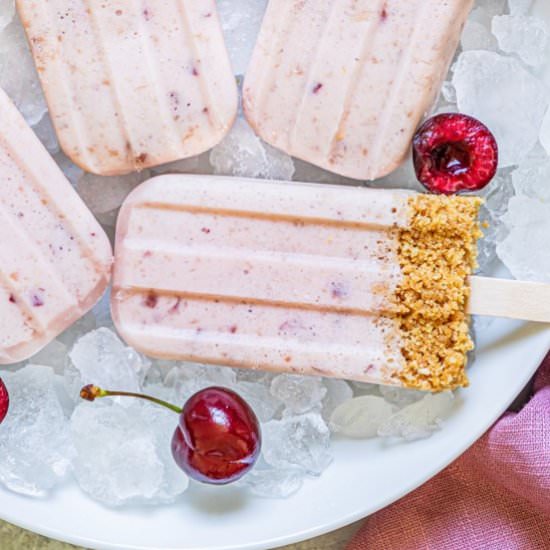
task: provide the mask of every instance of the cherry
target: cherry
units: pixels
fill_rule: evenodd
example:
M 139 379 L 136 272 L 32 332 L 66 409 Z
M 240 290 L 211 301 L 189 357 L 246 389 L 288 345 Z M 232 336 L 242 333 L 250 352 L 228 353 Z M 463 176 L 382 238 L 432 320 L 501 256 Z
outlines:
M 4 383 L 0 377 L 0 425 L 6 417 L 9 407 L 9 396 L 8 391 Z
M 450 194 L 458 192 L 479 190 L 489 183 L 496 173 L 498 162 L 498 147 L 494 137 L 487 127 L 475 118 L 460 113 L 443 113 L 428 119 L 417 131 L 413 140 L 413 158 L 417 179 L 429 190 L 437 193 Z
M 179 467 L 195 480 L 211 484 L 226 484 L 235 481 L 252 469 L 260 454 L 261 438 L 259 423 L 256 416 L 248 404 L 236 393 L 225 388 L 211 387 L 198 392 L 190 398 L 182 409 L 176 406 L 151 396 L 135 393 L 104 390 L 93 385 L 89 385 L 82 388 L 79 396 L 91 402 L 98 398 L 113 396 L 125 396 L 145 399 L 170 409 L 180 415 L 179 423 L 172 438 L 172 454 Z
M 200 481 L 217 484 L 225 484 L 237 480 L 250 470 L 258 458 L 261 445 L 261 438 L 258 420 L 249 405 L 236 393 L 223 388 L 211 387 L 197 393 L 187 401 L 180 416 L 180 421 L 172 440 L 172 453 L 178 465 L 192 477 Z

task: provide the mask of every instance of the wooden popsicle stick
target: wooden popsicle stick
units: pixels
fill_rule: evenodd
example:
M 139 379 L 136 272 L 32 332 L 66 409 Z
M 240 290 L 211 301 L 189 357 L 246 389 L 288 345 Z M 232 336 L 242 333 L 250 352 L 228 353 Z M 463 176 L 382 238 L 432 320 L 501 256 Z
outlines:
M 501 279 L 474 276 L 470 278 L 471 284 L 471 295 L 467 310 L 471 314 L 500 317 L 522 320 L 550 323 L 550 284 Z

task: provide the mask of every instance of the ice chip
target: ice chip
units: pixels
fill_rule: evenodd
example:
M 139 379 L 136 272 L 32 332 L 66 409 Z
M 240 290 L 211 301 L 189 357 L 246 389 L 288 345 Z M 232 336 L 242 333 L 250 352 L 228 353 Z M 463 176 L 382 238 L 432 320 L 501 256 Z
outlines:
M 446 102 L 451 103 L 456 103 L 456 92 L 453 85 L 451 81 L 445 81 L 442 86 L 441 93 L 442 97 Z
M 288 411 L 293 413 L 300 414 L 321 406 L 321 403 L 328 390 L 324 387 L 322 379 L 313 377 L 294 375 L 281 374 L 274 378 L 271 384 L 271 394 L 283 402 Z
M 123 176 L 116 176 L 106 177 L 83 173 L 77 182 L 76 187 L 83 200 L 94 214 L 103 214 L 118 209 L 128 194 L 143 181 L 148 178 L 150 172 L 144 171 L 140 173 L 134 173 Z
M 506 6 L 506 0 L 478 0 L 476 4 L 478 6 L 487 12 L 491 17 L 495 15 L 499 15 L 505 12 Z
M 534 0 L 508 0 L 509 11 L 511 15 L 526 15 L 530 10 Z
M 540 130 L 540 134 L 539 136 L 540 142 L 544 149 L 546 153 L 550 156 L 550 107 L 546 113 L 543 120 Z
M 494 134 L 499 146 L 500 166 L 504 167 L 519 164 L 528 154 L 537 142 L 542 118 L 546 110 L 550 96 L 544 84 L 524 68 L 519 60 L 486 51 L 467 51 L 460 55 L 454 69 L 452 81 L 457 93 L 458 106 L 460 111 L 474 116 L 487 125 Z
M 233 389 L 236 382 L 236 375 L 234 369 L 227 367 L 221 367 L 210 365 L 203 365 L 192 363 L 178 363 L 166 361 L 155 361 L 155 365 L 160 366 L 161 370 L 165 371 L 164 385 L 167 390 L 164 394 L 164 398 L 168 400 L 175 400 L 182 403 L 197 392 L 208 387 L 216 386 Z
M 535 198 L 525 195 L 513 196 L 509 203 L 508 211 L 503 220 L 509 232 L 505 238 L 497 245 L 497 254 L 516 279 L 544 282 L 548 282 L 550 278 L 550 241 L 548 237 L 550 229 L 549 203 L 544 201 L 540 198 Z
M 393 407 L 381 397 L 368 395 L 354 398 L 343 403 L 335 409 L 331 416 L 329 424 L 331 430 L 335 433 L 354 438 L 367 438 L 376 437 L 379 426 L 384 422 L 392 415 Z
M 106 328 L 100 328 L 80 338 L 73 347 L 69 355 L 73 369 L 66 369 L 66 374 L 67 389 L 70 395 L 76 397 L 80 388 L 87 384 L 93 384 L 111 390 L 131 391 L 136 392 L 141 390 L 141 386 L 150 364 L 149 360 L 130 348 L 125 346 L 115 333 Z
M 71 433 L 77 452 L 74 464 L 74 473 L 79 486 L 91 497 L 110 506 L 118 506 L 131 503 L 144 504 L 169 503 L 186 490 L 189 479 L 175 464 L 170 451 L 170 442 L 177 420 L 177 415 L 156 406 L 134 401 L 130 407 L 124 407 L 116 403 L 82 403 L 75 410 L 71 419 Z
M 319 413 L 310 412 L 306 414 L 270 421 L 262 426 L 263 450 L 263 456 L 266 463 L 277 469 L 298 469 L 312 475 L 320 475 L 328 466 L 332 460 L 332 456 L 330 452 L 330 431 Z
M 266 422 L 272 419 L 280 409 L 282 405 L 281 401 L 270 393 L 269 387 L 261 383 L 241 381 L 232 388 L 232 389 L 242 397 L 251 407 L 261 422 Z
M 425 392 L 404 388 L 392 386 L 381 386 L 379 388 L 380 393 L 385 400 L 399 408 L 409 405 L 423 398 L 426 394 Z
M 518 16 L 502 15 L 494 18 L 492 24 L 492 32 L 497 38 L 500 49 L 507 53 L 516 53 L 526 64 L 536 67 L 540 66 L 548 57 L 548 27 L 542 19 L 535 17 L 519 15 Z
M 295 493 L 301 488 L 304 479 L 304 475 L 303 471 L 296 469 L 259 469 L 255 468 L 243 478 L 240 484 L 248 487 L 252 494 L 265 498 L 287 498 Z
M 15 0 L 0 0 L 0 32 L 12 22 L 14 18 L 15 14 Z
M 235 75 L 243 75 L 246 71 L 256 40 L 268 0 L 217 0 L 217 5 L 226 43 Z
M 324 382 L 327 392 L 323 400 L 322 414 L 324 419 L 328 421 L 330 418 L 333 411 L 340 405 L 353 398 L 353 391 L 349 383 L 343 380 L 327 378 Z
M 461 44 L 463 51 L 474 50 L 496 50 L 497 41 L 488 28 L 480 21 L 473 19 L 468 19 L 465 25 L 461 38 Z
M 31 358 L 32 363 L 52 367 L 56 373 L 61 374 L 66 365 L 68 349 L 64 343 L 57 339 L 52 341 L 45 347 Z
M 103 295 L 97 304 L 93 307 L 92 312 L 95 318 L 98 327 L 106 327 L 111 329 L 114 328 L 113 322 L 111 316 L 110 309 L 111 287 L 109 287 Z
M 453 405 L 454 395 L 450 392 L 443 392 L 436 394 L 426 394 L 424 398 L 401 409 L 384 422 L 378 430 L 378 434 L 382 437 L 389 437 L 402 438 L 409 441 L 428 437 L 434 431 L 440 428 L 443 421 L 451 411 Z
M 238 118 L 230 132 L 220 144 L 213 148 L 210 154 L 210 162 L 215 174 L 281 180 L 291 180 L 295 170 L 292 158 L 284 153 L 279 151 L 260 140 L 243 118 Z
M 61 481 L 69 469 L 74 452 L 69 435 L 69 425 L 57 396 L 54 386 L 54 374 L 52 369 L 44 366 L 29 365 L 14 373 L 2 375 L 10 396 L 10 408 L 4 421 L 0 426 L 0 483 L 13 491 L 30 496 L 39 497 L 44 496 Z
M 52 155 L 60 151 L 60 148 L 55 131 L 52 124 L 51 119 L 48 113 L 45 113 L 37 124 L 33 128 L 38 137 L 46 148 Z
M 67 178 L 74 187 L 80 178 L 83 174 L 83 170 L 72 162 L 63 152 L 60 152 L 56 154 L 55 153 L 54 158 L 64 173 Z
M 47 111 L 45 100 L 38 79 L 34 64 L 23 29 L 18 20 L 14 19 L 0 34 L 0 85 L 15 103 L 29 124 L 33 126 L 39 122 Z

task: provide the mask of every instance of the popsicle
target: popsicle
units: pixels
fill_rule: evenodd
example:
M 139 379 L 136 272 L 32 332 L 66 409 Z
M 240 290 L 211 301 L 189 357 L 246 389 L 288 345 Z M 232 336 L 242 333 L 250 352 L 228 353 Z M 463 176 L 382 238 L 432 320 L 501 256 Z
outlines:
M 149 356 L 294 373 L 318 375 L 436 390 L 467 385 L 465 370 L 468 350 L 472 349 L 466 307 L 469 294 L 468 278 L 475 263 L 477 237 L 481 236 L 477 219 L 481 199 L 424 195 L 407 192 L 312 184 L 265 182 L 247 179 L 179 175 L 153 178 L 133 191 L 121 209 L 117 228 L 112 313 L 118 331 L 127 342 Z
M 160 0 L 139 2 L 127 0 L 17 0 L 18 12 L 25 28 L 61 147 L 73 161 L 87 171 L 104 175 L 121 174 L 202 153 L 220 142 L 232 124 L 237 108 L 237 90 L 223 38 L 214 0 Z
M 243 106 L 248 121 L 263 140 L 291 155 L 347 177 L 371 180 L 385 175 L 397 168 L 407 154 L 414 131 L 435 100 L 458 43 L 461 31 L 474 0 L 361 0 L 353 2 L 345 0 L 270 0 L 243 87 Z
M 26 359 L 38 351 L 91 308 L 100 297 L 110 281 L 112 254 L 110 243 L 100 226 L 4 92 L 0 91 L 0 227 L 0 364 L 10 364 Z

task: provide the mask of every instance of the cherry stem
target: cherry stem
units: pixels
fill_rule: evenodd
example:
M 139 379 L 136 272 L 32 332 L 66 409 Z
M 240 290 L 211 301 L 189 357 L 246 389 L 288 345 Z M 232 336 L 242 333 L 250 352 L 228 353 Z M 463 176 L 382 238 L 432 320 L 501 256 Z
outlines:
M 183 409 L 177 406 L 160 399 L 144 394 L 130 392 L 105 390 L 96 386 L 91 384 L 83 387 L 80 392 L 80 397 L 85 400 L 92 402 L 99 398 L 110 397 L 132 397 L 146 400 L 171 410 L 181 415 Z

